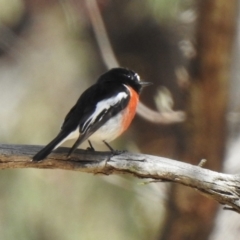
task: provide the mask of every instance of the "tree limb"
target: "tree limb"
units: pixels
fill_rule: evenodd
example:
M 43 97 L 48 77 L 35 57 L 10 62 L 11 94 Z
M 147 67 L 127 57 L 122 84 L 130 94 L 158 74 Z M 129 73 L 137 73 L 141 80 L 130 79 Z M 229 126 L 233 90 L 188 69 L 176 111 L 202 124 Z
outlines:
M 35 168 L 58 169 L 72 170 L 96 174 L 103 174 L 107 175 L 114 174 L 122 174 L 127 173 L 139 178 L 153 179 L 157 181 L 165 181 L 178 183 L 198 190 L 205 195 L 217 201 L 221 204 L 226 205 L 226 209 L 234 210 L 240 214 L 240 175 L 234 175 L 219 173 L 186 163 L 166 158 L 143 154 L 138 154 L 126 152 L 118 155 L 114 155 L 110 152 L 92 152 L 78 149 L 69 160 L 65 158 L 69 148 L 60 148 L 50 155 L 46 160 L 39 162 L 32 162 L 32 156 L 43 147 L 39 146 L 23 145 L 3 145 L 0 146 L 0 169 L 25 168 Z

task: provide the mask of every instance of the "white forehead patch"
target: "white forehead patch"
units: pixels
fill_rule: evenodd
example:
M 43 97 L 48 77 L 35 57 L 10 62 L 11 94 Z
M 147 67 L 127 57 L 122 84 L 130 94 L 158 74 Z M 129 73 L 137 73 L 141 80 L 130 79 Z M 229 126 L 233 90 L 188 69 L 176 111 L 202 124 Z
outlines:
M 139 82 L 140 80 L 140 76 L 136 73 L 135 72 L 134 76 Z

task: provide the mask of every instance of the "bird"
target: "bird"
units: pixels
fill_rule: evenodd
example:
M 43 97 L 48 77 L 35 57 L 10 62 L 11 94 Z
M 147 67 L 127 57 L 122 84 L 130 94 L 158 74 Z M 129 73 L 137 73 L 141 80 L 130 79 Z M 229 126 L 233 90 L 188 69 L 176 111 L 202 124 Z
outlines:
M 101 75 L 94 84 L 84 91 L 76 103 L 71 109 L 65 118 L 60 131 L 56 137 L 33 157 L 32 161 L 40 161 L 46 158 L 52 151 L 56 149 L 66 141 L 72 139 L 77 139 L 76 141 L 68 153 L 68 159 L 78 146 L 85 141 L 88 140 L 90 146 L 89 150 L 95 150 L 90 142 L 103 142 L 111 151 L 115 150 L 108 144 L 119 136 L 128 128 L 134 117 L 139 100 L 139 96 L 143 87 L 151 85 L 151 82 L 142 81 L 137 73 L 126 68 L 122 68 L 113 68 Z

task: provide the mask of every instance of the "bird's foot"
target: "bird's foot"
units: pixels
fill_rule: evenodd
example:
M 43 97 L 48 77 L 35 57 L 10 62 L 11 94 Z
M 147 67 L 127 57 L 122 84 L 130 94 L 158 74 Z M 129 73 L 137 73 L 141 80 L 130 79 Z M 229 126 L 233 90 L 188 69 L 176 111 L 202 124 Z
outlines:
M 122 150 L 116 150 L 111 147 L 110 144 L 105 141 L 102 142 L 109 148 L 109 149 L 113 155 L 119 155 L 124 153 L 128 151 Z
M 115 155 L 119 155 L 123 154 L 127 152 L 126 150 L 116 150 L 112 151 L 112 154 Z

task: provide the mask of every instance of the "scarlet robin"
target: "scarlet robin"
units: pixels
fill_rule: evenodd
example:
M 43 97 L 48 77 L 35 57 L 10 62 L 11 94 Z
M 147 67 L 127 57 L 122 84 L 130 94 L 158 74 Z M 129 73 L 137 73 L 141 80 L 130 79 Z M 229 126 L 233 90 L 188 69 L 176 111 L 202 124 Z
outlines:
M 65 118 L 64 122 L 58 135 L 47 145 L 33 157 L 33 161 L 40 161 L 47 157 L 54 149 L 58 148 L 61 144 L 70 139 L 77 139 L 68 154 L 68 156 L 83 142 L 88 139 L 91 147 L 92 146 L 90 141 L 103 142 L 112 150 L 113 150 L 108 143 L 115 139 L 127 129 L 132 121 L 135 115 L 140 93 L 143 87 L 152 84 L 148 82 L 140 81 L 139 75 L 134 71 L 123 68 L 113 68 L 100 76 L 96 83 L 83 92 L 76 103 L 69 112 Z

